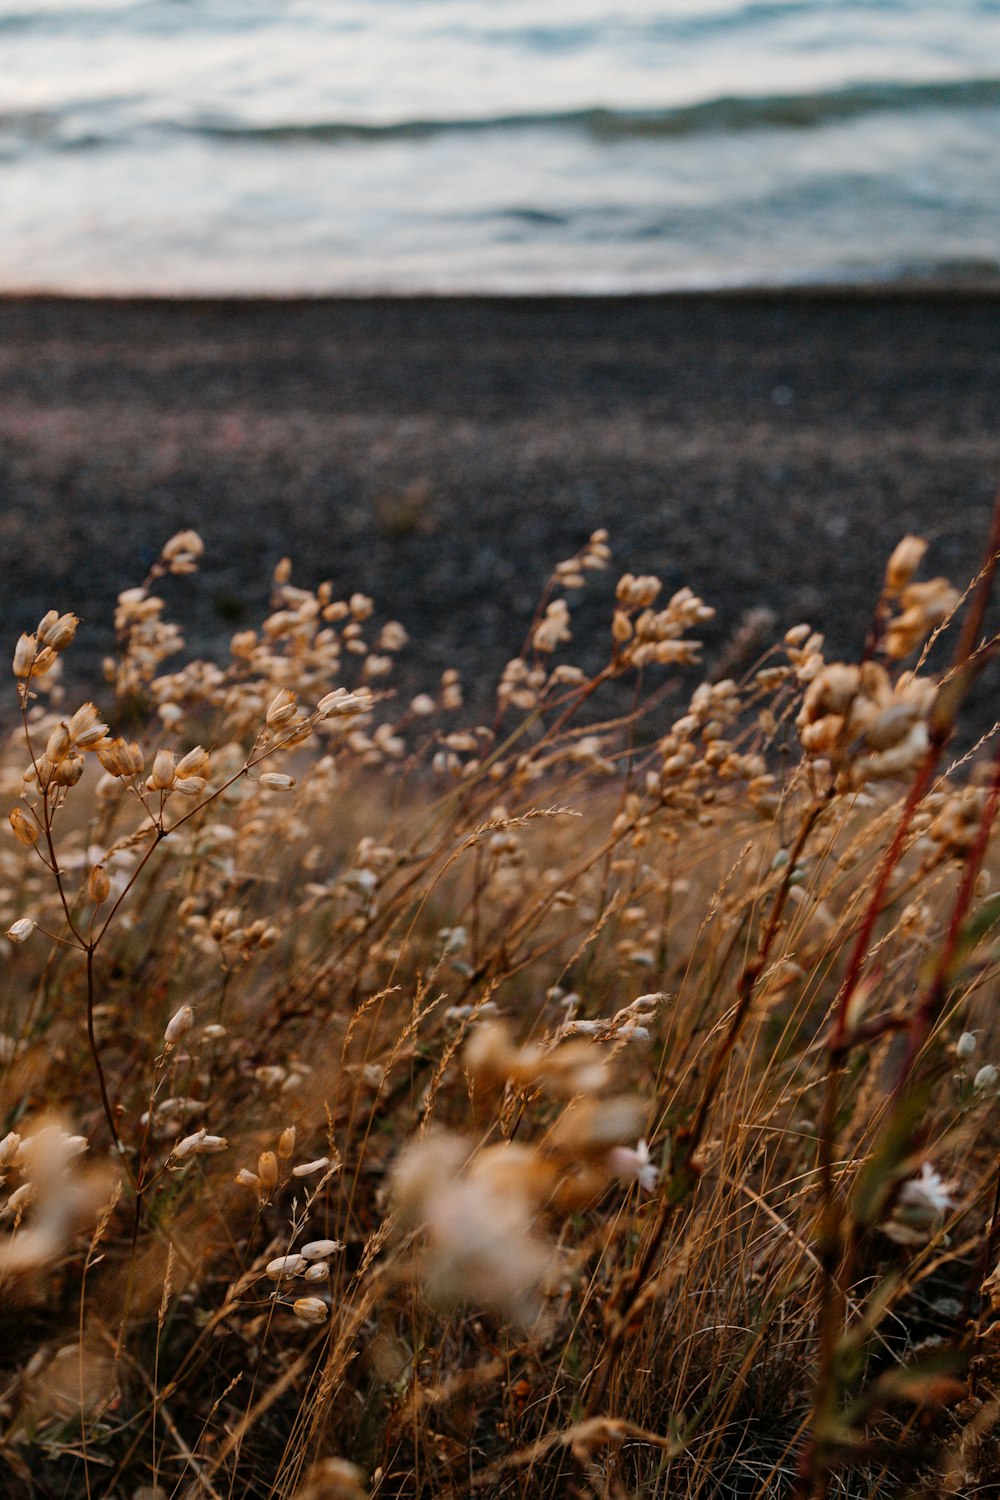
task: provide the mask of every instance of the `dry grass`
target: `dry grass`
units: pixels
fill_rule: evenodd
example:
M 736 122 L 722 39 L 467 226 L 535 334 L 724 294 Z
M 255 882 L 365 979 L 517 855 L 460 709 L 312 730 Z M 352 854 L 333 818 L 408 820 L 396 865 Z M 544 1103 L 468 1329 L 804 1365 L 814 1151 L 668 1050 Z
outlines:
M 617 586 L 607 667 L 590 678 L 567 663 L 573 595 L 610 560 L 603 532 L 550 578 L 528 642 L 503 675 L 494 723 L 466 728 L 456 675 L 405 707 L 388 690 L 402 627 L 376 623 L 371 600 L 297 588 L 282 564 L 269 619 L 235 638 L 230 662 L 164 668 L 182 641 L 154 588 L 197 567 L 200 539 L 184 532 L 119 606 L 103 710 L 63 700 L 59 669 L 76 617 L 53 613 L 19 643 L 14 663 L 20 719 L 2 766 L 13 835 L 0 855 L 9 946 L 0 1039 L 1 1489 L 9 1495 L 151 1497 L 560 1496 L 983 1495 L 994 1492 L 1000 1369 L 997 1339 L 997 895 L 990 839 L 999 786 L 989 741 L 953 768 L 946 745 L 982 662 L 991 565 L 961 599 L 943 580 L 914 583 L 924 547 L 909 537 L 891 558 L 861 664 L 827 663 L 812 629 L 797 629 L 738 676 L 699 679 L 697 627 L 710 611 L 686 589 L 662 605 L 657 580 L 625 574 Z M 754 623 L 729 655 L 745 667 Z M 617 717 L 599 720 L 606 687 Z

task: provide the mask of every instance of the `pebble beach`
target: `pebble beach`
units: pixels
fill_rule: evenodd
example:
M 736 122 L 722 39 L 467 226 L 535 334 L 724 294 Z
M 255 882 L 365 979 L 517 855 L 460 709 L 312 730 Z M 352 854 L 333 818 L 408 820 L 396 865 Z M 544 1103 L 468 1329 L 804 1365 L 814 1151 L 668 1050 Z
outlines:
M 616 569 L 659 573 L 668 591 L 687 583 L 719 611 L 706 633 L 707 660 L 722 660 L 747 611 L 772 610 L 775 631 L 805 619 L 824 631 L 833 652 L 858 652 L 887 553 L 906 530 L 930 538 L 929 567 L 963 583 L 977 568 L 997 480 L 1000 295 L 851 292 L 600 298 L 207 301 L 12 297 L 0 304 L 0 626 L 9 644 L 50 606 L 83 616 L 70 679 L 91 692 L 110 642 L 116 592 L 139 581 L 170 533 L 194 525 L 207 544 L 199 578 L 167 581 L 170 603 L 192 654 L 224 654 L 230 634 L 260 620 L 275 563 L 290 556 L 299 581 L 374 595 L 380 617 L 402 620 L 412 637 L 394 680 L 400 694 L 432 689 L 446 666 L 461 670 L 469 701 L 485 709 L 501 667 L 520 647 L 546 574 L 600 526 L 608 527 Z M 598 579 L 574 612 L 574 660 L 600 661 L 609 617 L 611 579 Z

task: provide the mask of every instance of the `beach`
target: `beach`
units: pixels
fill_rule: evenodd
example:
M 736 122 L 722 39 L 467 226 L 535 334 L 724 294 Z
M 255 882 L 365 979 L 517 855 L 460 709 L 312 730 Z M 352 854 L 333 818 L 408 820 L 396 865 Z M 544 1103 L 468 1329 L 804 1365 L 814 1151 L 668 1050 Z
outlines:
M 275 563 L 290 556 L 295 580 L 373 595 L 379 619 L 400 619 L 411 635 L 394 679 L 401 694 L 434 689 L 443 668 L 459 668 L 471 703 L 486 710 L 498 672 L 521 645 L 546 575 L 600 526 L 609 529 L 616 570 L 659 574 L 668 593 L 686 583 L 719 611 L 704 635 L 708 662 L 722 662 L 747 611 L 771 609 L 777 631 L 805 619 L 825 632 L 831 653 L 858 653 L 888 551 L 907 530 L 929 537 L 928 568 L 963 584 L 978 566 L 997 479 L 1000 295 L 951 291 L 804 292 L 608 298 L 276 300 L 150 300 L 9 298 L 0 303 L 0 628 L 9 645 L 48 608 L 77 611 L 85 622 L 68 661 L 73 684 L 92 688 L 109 645 L 116 592 L 141 581 L 164 539 L 181 527 L 196 526 L 207 546 L 199 578 L 166 581 L 165 590 L 192 654 L 224 654 L 230 634 L 260 621 Z M 598 663 L 604 648 L 613 578 L 596 580 L 576 610 L 571 660 Z

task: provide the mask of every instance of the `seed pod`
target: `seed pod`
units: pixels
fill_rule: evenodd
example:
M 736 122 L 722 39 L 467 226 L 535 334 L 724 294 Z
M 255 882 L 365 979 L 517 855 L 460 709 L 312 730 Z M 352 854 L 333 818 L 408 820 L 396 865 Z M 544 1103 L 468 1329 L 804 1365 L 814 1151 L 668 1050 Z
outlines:
M 311 1324 L 319 1324 L 326 1321 L 329 1310 L 327 1305 L 320 1297 L 303 1297 L 296 1300 L 293 1305 L 294 1314 L 302 1321 Z
M 182 756 L 175 766 L 177 778 L 196 777 L 204 777 L 208 775 L 210 761 L 209 753 L 199 744 Z
M 103 864 L 97 864 L 90 871 L 88 882 L 88 894 L 90 900 L 99 905 L 106 900 L 110 892 L 110 879 Z
M 191 1029 L 194 1023 L 194 1010 L 189 1004 L 183 1004 L 173 1015 L 169 1021 L 164 1033 L 165 1044 L 170 1047 L 185 1036 Z
M 922 538 L 909 533 L 897 544 L 888 561 L 885 573 L 885 587 L 888 592 L 897 593 L 910 583 L 927 549 L 927 542 Z
M 271 1279 L 277 1281 L 293 1277 L 302 1273 L 306 1268 L 307 1263 L 300 1254 L 289 1254 L 277 1258 L 268 1263 L 265 1269 L 265 1274 Z
M 41 643 L 56 652 L 66 649 L 74 639 L 79 622 L 78 618 L 75 614 L 69 613 L 57 616 L 55 611 L 50 611 L 39 625 L 38 638 Z
M 259 777 L 260 785 L 269 790 L 280 791 L 291 790 L 295 784 L 295 778 L 281 773 L 265 773 Z
M 27 847 L 33 847 L 37 842 L 40 833 L 37 826 L 20 808 L 16 807 L 9 812 L 9 819 L 14 835 L 18 842 Z
M 70 733 L 68 727 L 65 723 L 60 723 L 50 734 L 47 740 L 45 754 L 54 762 L 63 761 L 70 749 Z
M 296 1178 L 302 1178 L 314 1175 L 319 1172 L 326 1169 L 329 1165 L 329 1157 L 325 1156 L 308 1162 L 297 1164 L 292 1170 L 292 1176 Z
M 36 636 L 32 634 L 22 633 L 16 645 L 13 661 L 13 672 L 16 677 L 21 678 L 27 677 L 32 669 L 38 645 Z
M 257 1172 L 263 1187 L 269 1194 L 277 1186 L 279 1172 L 277 1157 L 273 1151 L 265 1151 L 260 1154 L 257 1165 Z
M 309 1261 L 325 1260 L 331 1255 L 344 1250 L 344 1243 L 334 1239 L 320 1239 L 301 1246 L 301 1254 Z
M 282 725 L 294 717 L 297 706 L 296 694 L 287 688 L 282 688 L 272 701 L 267 711 L 266 718 L 267 725 L 272 728 Z
M 169 790 L 175 781 L 175 758 L 173 752 L 168 749 L 160 748 L 155 755 L 151 774 L 147 781 L 147 790 Z
M 89 749 L 95 748 L 98 743 L 103 740 L 107 733 L 107 725 L 101 721 L 97 708 L 92 702 L 86 702 L 71 717 L 68 727 L 70 739 L 78 748 Z
M 277 1156 L 283 1160 L 287 1160 L 293 1154 L 296 1138 L 296 1126 L 289 1126 L 284 1129 L 279 1138 Z
M 5 934 L 11 943 L 19 944 L 27 940 L 35 929 L 36 924 L 32 918 L 24 917 L 15 921 Z
M 144 765 L 144 758 L 140 746 L 135 742 L 129 742 L 117 736 L 106 745 L 98 748 L 97 752 L 99 760 L 106 771 L 116 777 L 125 778 L 142 773 Z

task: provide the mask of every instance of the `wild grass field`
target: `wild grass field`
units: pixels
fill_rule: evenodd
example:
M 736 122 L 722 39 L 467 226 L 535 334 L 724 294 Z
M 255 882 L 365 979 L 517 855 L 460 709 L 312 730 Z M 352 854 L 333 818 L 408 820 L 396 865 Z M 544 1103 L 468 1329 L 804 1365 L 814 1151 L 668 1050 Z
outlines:
M 54 610 L 16 643 L 2 780 L 10 811 L 0 875 L 7 946 L 0 1027 L 0 1491 L 9 1496 L 338 1500 L 378 1497 L 965 1497 L 996 1493 L 1000 1407 L 998 1163 L 1000 876 L 991 837 L 1000 788 L 996 735 L 959 754 L 953 732 L 996 645 L 987 614 L 1000 531 L 994 528 L 982 572 L 963 591 L 932 575 L 913 535 L 893 551 L 857 662 L 826 660 L 820 619 L 764 643 L 753 620 L 717 662 L 704 663 L 698 637 L 711 608 L 687 588 L 666 599 L 656 578 L 624 572 L 615 587 L 603 531 L 551 573 L 528 637 L 501 677 L 490 721 L 469 724 L 456 672 L 407 703 L 392 694 L 392 663 L 408 636 L 367 597 L 296 585 L 282 562 L 266 620 L 234 636 L 228 661 L 175 663 L 183 641 L 166 608 L 182 610 L 203 546 L 193 531 L 172 537 L 143 584 L 122 592 L 93 702 L 62 686 L 77 617 Z M 585 588 L 607 599 L 608 660 L 595 676 L 573 665 L 573 602 Z

